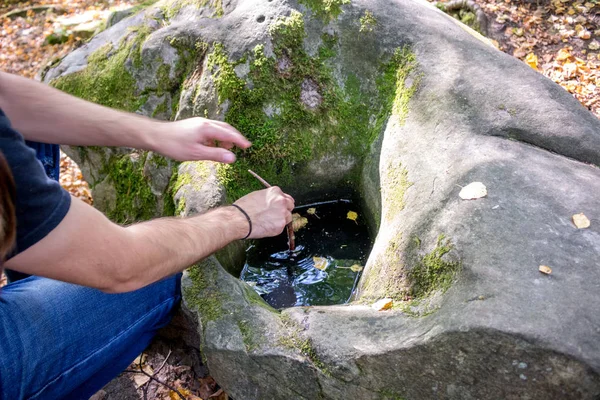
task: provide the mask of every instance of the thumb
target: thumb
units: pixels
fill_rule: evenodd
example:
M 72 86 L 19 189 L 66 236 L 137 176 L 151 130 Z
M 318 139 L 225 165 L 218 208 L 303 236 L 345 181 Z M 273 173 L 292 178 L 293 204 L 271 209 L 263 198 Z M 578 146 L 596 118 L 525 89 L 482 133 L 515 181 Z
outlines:
M 228 164 L 235 162 L 236 156 L 232 152 L 225 149 L 216 147 L 202 146 L 198 154 L 198 159 L 203 160 L 209 160 Z

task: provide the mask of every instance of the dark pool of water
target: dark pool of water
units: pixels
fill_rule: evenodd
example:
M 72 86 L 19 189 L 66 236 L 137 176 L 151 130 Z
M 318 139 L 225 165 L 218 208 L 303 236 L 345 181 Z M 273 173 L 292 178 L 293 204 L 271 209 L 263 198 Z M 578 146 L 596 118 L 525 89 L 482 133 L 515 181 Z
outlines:
M 308 219 L 307 225 L 295 233 L 296 239 L 296 251 L 289 252 L 286 232 L 274 238 L 261 239 L 248 248 L 246 262 L 240 278 L 248 283 L 270 304 L 276 308 L 296 306 L 342 304 L 348 302 L 361 274 L 350 269 L 353 265 L 364 266 L 372 245 L 365 222 L 358 207 L 348 199 L 324 203 L 317 203 L 296 208 L 294 212 Z M 358 218 L 354 221 L 347 218 L 349 211 L 357 212 Z M 313 207 L 317 214 L 311 214 L 307 211 Z M 323 270 L 316 268 L 315 264 L 326 267 Z

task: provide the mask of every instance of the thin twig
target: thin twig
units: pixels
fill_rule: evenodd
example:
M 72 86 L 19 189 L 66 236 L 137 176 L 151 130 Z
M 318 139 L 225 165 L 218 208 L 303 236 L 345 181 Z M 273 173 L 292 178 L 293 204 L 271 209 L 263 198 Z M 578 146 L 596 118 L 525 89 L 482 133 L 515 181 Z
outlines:
M 157 374 L 159 373 L 162 368 L 163 368 L 166 363 L 172 352 L 172 351 L 170 348 L 169 351 L 166 357 L 161 365 L 154 373 Z
M 145 375 L 151 379 L 166 387 L 176 393 L 182 400 L 186 400 L 185 396 L 175 388 L 167 383 L 163 382 L 152 375 L 143 370 L 142 363 L 142 355 L 140 358 L 139 365 L 140 371 L 127 369 L 122 372 L 133 373 L 141 373 Z M 163 362 L 163 363 L 159 368 L 154 374 L 155 374 L 163 367 L 171 353 L 170 350 L 167 357 Z
M 287 231 L 288 239 L 289 250 L 292 251 L 295 249 L 295 237 L 292 223 L 290 222 L 286 227 Z M 257 174 L 251 170 L 248 170 L 248 172 L 260 181 L 264 186 L 268 188 L 272 187 L 269 183 Z
M 248 172 L 261 182 L 265 187 L 269 188 L 272 186 L 267 182 L 261 177 L 257 174 L 251 170 L 248 170 Z

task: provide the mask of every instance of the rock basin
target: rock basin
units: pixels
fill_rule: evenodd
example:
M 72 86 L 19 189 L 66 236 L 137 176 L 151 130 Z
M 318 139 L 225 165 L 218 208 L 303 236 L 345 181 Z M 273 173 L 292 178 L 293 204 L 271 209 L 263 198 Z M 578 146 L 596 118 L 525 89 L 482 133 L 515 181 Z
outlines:
M 596 399 L 600 392 L 600 232 L 600 122 L 565 91 L 521 62 L 496 50 L 485 39 L 421 0 L 332 2 L 328 8 L 316 1 L 242 0 L 224 3 L 161 2 L 112 26 L 48 71 L 45 80 L 60 88 L 101 103 L 165 119 L 199 116 L 228 120 L 254 141 L 253 152 L 241 154 L 235 167 L 223 167 L 210 163 L 184 163 L 177 166 L 155 155 L 127 150 L 69 149 L 93 187 L 97 204 L 119 223 L 163 215 L 187 215 L 204 211 L 260 187 L 242 175 L 249 166 L 303 202 L 328 189 L 337 192 L 352 188 L 360 193 L 367 221 L 377 236 L 351 305 L 273 309 L 235 275 L 243 263 L 244 245 L 237 242 L 187 271 L 184 280 L 184 307 L 195 316 L 209 373 L 236 399 L 550 399 Z M 486 184 L 488 197 L 469 201 L 458 198 L 461 187 L 475 181 Z M 570 218 L 581 211 L 593 220 L 590 228 L 578 230 Z M 395 301 L 392 310 L 376 311 L 370 305 L 385 297 Z M 118 75 L 118 96 L 106 90 Z M 551 276 L 537 271 L 541 264 L 553 267 Z M 128 170 L 129 185 L 122 185 L 121 170 Z

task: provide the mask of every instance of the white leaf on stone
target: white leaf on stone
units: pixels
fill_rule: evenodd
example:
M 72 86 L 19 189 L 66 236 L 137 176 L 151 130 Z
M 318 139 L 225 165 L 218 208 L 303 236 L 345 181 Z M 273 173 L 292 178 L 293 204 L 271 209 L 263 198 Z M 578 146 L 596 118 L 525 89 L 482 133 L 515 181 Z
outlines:
M 473 182 L 462 188 L 459 195 L 462 199 L 467 200 L 478 199 L 487 196 L 487 188 L 483 183 L 479 182 Z
M 393 305 L 393 300 L 389 298 L 386 298 L 379 300 L 373 304 L 372 303 L 372 308 L 376 310 L 377 311 L 381 311 L 391 309 Z
M 552 273 L 552 269 L 548 266 L 544 265 L 540 265 L 538 269 L 539 269 L 539 271 L 545 274 L 550 275 Z
M 579 229 L 584 229 L 589 227 L 590 225 L 590 221 L 583 213 L 579 213 L 572 216 L 572 219 L 575 226 Z

